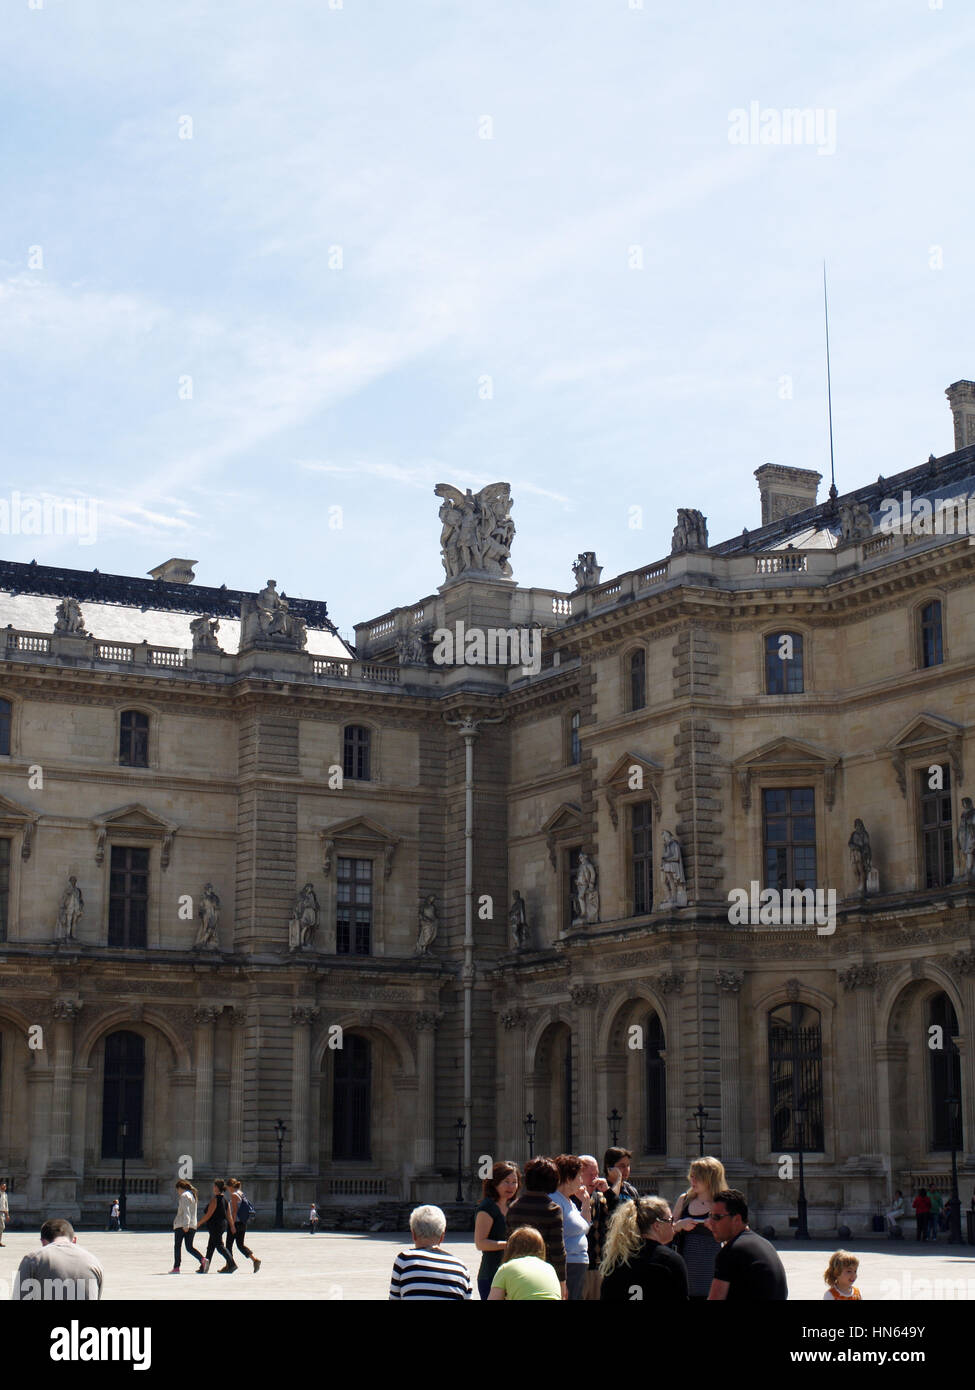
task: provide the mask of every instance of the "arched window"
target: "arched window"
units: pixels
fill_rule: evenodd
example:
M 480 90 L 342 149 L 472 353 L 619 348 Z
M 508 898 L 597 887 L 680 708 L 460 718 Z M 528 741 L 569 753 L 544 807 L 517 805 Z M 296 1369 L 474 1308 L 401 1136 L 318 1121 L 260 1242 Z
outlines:
M 144 1039 L 138 1034 L 128 1031 L 118 1031 L 105 1038 L 102 1120 L 102 1158 L 122 1158 L 123 1130 L 125 1124 L 124 1146 L 126 1158 L 141 1158 L 143 1154 L 143 1114 L 145 1059 Z
M 343 778 L 353 780 L 370 780 L 370 756 L 371 734 L 369 729 L 363 726 L 351 725 L 345 727 L 343 747 Z
M 10 700 L 0 699 L 0 755 L 9 756 L 11 749 L 12 706 Z
M 783 632 L 768 634 L 765 640 L 765 660 L 766 694 L 795 694 L 804 692 L 804 673 L 803 636 L 798 633 Z
M 946 993 L 940 992 L 929 1001 L 928 1028 L 937 1027 L 941 1032 L 937 1034 L 928 1033 L 928 1047 L 931 1109 L 930 1126 L 932 1151 L 946 1151 L 951 1148 L 952 1130 L 952 1109 L 956 1111 L 958 1118 L 955 1128 L 956 1147 L 961 1147 L 960 1103 L 961 1099 L 961 1079 L 960 1056 L 953 1040 L 959 1033 L 957 1017 L 951 1001 Z M 953 1100 L 959 1103 L 954 1107 L 948 1103 Z M 930 1045 L 940 1041 L 940 1046 Z
M 665 1058 L 661 1055 L 665 1047 L 664 1031 L 659 1016 L 653 1011 L 645 1025 L 646 1107 L 647 1122 L 646 1147 L 649 1154 L 665 1154 L 667 1147 Z
M 921 665 L 925 668 L 936 666 L 943 663 L 942 605 L 940 600 L 933 600 L 922 607 L 919 616 L 919 630 Z
M 345 1033 L 342 1047 L 334 1052 L 332 1159 L 337 1160 L 367 1161 L 371 1159 L 371 1045 L 368 1039 L 356 1034 Z
M 798 1149 L 800 1134 L 796 1111 L 803 1111 L 802 1146 L 805 1152 L 823 1151 L 824 1145 L 821 1017 L 817 1010 L 801 1003 L 785 1003 L 771 1010 L 768 1014 L 770 1126 L 771 1150 L 779 1152 Z
M 569 765 L 578 765 L 581 761 L 581 748 L 580 731 L 581 715 L 579 711 L 574 711 L 570 717 L 569 726 Z
M 127 710 L 122 712 L 120 719 L 119 761 L 122 766 L 149 767 L 149 716 L 137 710 Z
M 646 651 L 642 648 L 638 648 L 631 653 L 629 659 L 630 701 L 630 710 L 637 711 L 646 707 Z

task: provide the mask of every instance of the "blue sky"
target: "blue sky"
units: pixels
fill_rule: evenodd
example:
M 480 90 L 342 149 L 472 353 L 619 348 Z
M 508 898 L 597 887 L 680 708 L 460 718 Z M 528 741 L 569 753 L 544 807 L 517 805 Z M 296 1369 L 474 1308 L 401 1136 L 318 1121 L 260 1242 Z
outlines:
M 271 575 L 287 593 L 326 599 L 340 629 L 432 592 L 442 579 L 435 483 L 511 482 L 517 531 L 511 559 L 519 583 L 569 589 L 575 554 L 595 548 L 606 578 L 666 554 L 678 505 L 706 512 L 713 542 L 759 523 L 755 468 L 768 461 L 828 471 L 824 394 L 821 261 L 829 261 L 837 479 L 843 491 L 952 449 L 947 384 L 975 376 L 970 89 L 975 56 L 975 13 L 957 0 L 874 0 L 669 5 L 631 0 L 313 0 L 114 4 L 106 0 L 11 1 L 4 11 L 2 160 L 6 175 L 0 223 L 0 489 L 98 498 L 98 543 L 82 547 L 71 536 L 0 535 L 5 557 L 140 575 L 172 554 L 198 559 L 198 582 L 256 589 Z M 764 111 L 812 107 L 835 113 L 835 153 L 808 144 L 731 144 L 730 113 L 754 102 Z

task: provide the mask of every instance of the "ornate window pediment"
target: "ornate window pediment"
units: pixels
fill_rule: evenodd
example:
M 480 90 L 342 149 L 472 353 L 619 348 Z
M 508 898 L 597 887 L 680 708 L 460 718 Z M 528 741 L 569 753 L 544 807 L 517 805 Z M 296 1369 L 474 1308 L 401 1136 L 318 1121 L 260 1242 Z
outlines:
M 565 802 L 544 822 L 541 828 L 545 835 L 550 861 L 554 871 L 557 867 L 557 845 L 561 842 L 578 839 L 582 834 L 583 830 L 581 809 L 577 804 Z
M 0 831 L 21 832 L 23 836 L 21 846 L 21 858 L 26 861 L 30 856 L 34 831 L 40 818 L 38 813 L 21 805 L 10 798 L 0 794 Z
M 650 799 L 655 817 L 659 817 L 661 808 L 660 789 L 664 768 L 658 763 L 643 755 L 627 752 L 620 757 L 603 782 L 613 827 L 618 829 L 619 817 L 618 801 L 622 798 Z
M 101 865 L 104 861 L 106 841 L 110 838 L 128 836 L 140 839 L 158 840 L 161 844 L 160 867 L 165 870 L 169 864 L 173 837 L 179 828 L 178 824 L 159 815 L 140 803 L 129 803 L 92 820 L 91 824 L 96 836 L 95 863 Z
M 912 758 L 937 760 L 947 755 L 956 784 L 960 786 L 963 779 L 963 728 L 955 722 L 928 712 L 923 712 L 908 723 L 887 745 L 892 757 L 895 772 L 902 795 L 906 797 L 907 789 L 907 761 Z
M 323 872 L 326 876 L 331 873 L 337 844 L 343 853 L 353 857 L 368 855 L 382 856 L 384 864 L 384 878 L 389 878 L 392 871 L 393 859 L 400 840 L 381 825 L 367 817 L 357 816 L 320 828 L 318 833 L 322 842 Z
M 803 740 L 783 737 L 768 742 L 749 754 L 735 761 L 733 767 L 738 786 L 742 809 L 746 811 L 750 809 L 752 784 L 755 778 L 771 774 L 780 777 L 822 777 L 826 809 L 832 809 L 835 799 L 835 775 L 840 762 L 839 755 L 821 749 Z

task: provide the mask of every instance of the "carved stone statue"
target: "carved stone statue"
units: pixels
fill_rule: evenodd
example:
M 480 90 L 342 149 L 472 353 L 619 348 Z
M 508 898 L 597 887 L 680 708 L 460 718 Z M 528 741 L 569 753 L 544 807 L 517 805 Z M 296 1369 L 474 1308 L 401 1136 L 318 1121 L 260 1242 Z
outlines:
M 190 623 L 190 629 L 192 636 L 192 648 L 194 652 L 221 652 L 217 639 L 216 634 L 219 627 L 219 620 L 205 615 L 194 618 Z
M 856 818 L 853 832 L 848 842 L 852 866 L 857 882 L 858 892 L 864 897 L 867 893 L 872 867 L 872 852 L 870 838 L 861 818 Z
M 396 642 L 396 648 L 400 665 L 427 665 L 427 653 L 426 640 L 418 627 L 414 626 L 406 633 L 399 636 Z
M 841 533 L 840 540 L 841 544 L 851 543 L 857 540 L 871 536 L 874 529 L 870 513 L 863 502 L 841 504 L 839 508 L 840 526 Z
M 253 646 L 266 647 L 279 647 L 286 650 L 301 651 L 305 649 L 307 640 L 307 627 L 304 619 L 292 613 L 288 601 L 276 591 L 276 580 L 270 579 L 254 599 L 246 598 L 241 601 L 241 651 Z
M 687 906 L 686 880 L 680 844 L 670 831 L 662 830 L 663 846 L 661 861 L 661 872 L 666 896 L 661 908 L 677 908 Z
M 586 589 L 598 585 L 602 569 L 597 563 L 595 552 L 583 552 L 578 555 L 577 560 L 572 567 L 577 589 Z
M 588 854 L 584 851 L 580 853 L 575 879 L 574 909 L 572 926 L 594 924 L 599 921 L 599 894 L 597 884 L 597 872 L 595 864 Z
M 963 797 L 957 838 L 962 862 L 955 881 L 975 882 L 975 808 L 971 797 Z
M 419 910 L 418 933 L 415 951 L 415 955 L 429 955 L 431 947 L 437 936 L 439 921 L 436 904 L 435 895 L 428 895 L 423 901 Z
M 80 605 L 76 599 L 68 597 L 61 600 L 57 607 L 55 620 L 54 633 L 62 635 L 87 636 Z
M 67 887 L 62 894 L 59 905 L 56 928 L 56 942 L 76 940 L 75 929 L 84 911 L 83 897 L 75 876 L 70 876 Z
M 277 593 L 275 580 L 269 579 L 265 587 L 257 596 L 256 603 L 259 623 L 262 634 L 266 636 L 289 635 L 289 604 Z
M 511 933 L 511 943 L 515 950 L 523 950 L 529 947 L 529 929 L 527 919 L 526 905 L 519 890 L 515 890 L 513 900 L 508 915 L 509 925 Z
M 463 494 L 451 485 L 443 483 L 435 486 L 435 494 L 443 499 L 439 514 L 443 524 L 441 536 L 442 559 L 448 580 L 468 571 L 510 577 L 512 571 L 509 562 L 510 548 L 515 528 L 509 514 L 512 503 L 509 483 L 489 484 L 474 496 L 469 488 Z
M 311 882 L 305 884 L 295 898 L 289 926 L 289 946 L 291 951 L 303 949 L 311 945 L 320 920 L 320 905 Z
M 220 918 L 221 902 L 211 883 L 207 883 L 201 896 L 198 911 L 200 926 L 195 948 L 218 948 L 217 934 Z
M 694 551 L 704 550 L 708 549 L 708 540 L 707 519 L 699 510 L 679 508 L 677 524 L 673 533 L 671 554 L 676 555 Z

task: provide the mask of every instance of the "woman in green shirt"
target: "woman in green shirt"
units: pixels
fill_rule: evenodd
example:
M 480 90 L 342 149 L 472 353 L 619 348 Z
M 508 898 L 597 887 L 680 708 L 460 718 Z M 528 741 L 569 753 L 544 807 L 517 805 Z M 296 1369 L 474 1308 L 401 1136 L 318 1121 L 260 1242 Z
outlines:
M 494 1277 L 488 1301 L 510 1300 L 515 1301 L 541 1300 L 548 1301 L 562 1301 L 561 1285 L 554 1268 L 546 1259 L 545 1243 L 539 1231 L 533 1227 L 519 1227 L 508 1237 L 503 1263 Z

